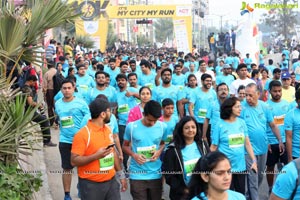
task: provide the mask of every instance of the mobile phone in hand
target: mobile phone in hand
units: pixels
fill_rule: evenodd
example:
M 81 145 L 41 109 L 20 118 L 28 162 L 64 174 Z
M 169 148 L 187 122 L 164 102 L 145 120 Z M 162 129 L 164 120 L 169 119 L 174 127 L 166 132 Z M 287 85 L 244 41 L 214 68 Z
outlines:
M 106 147 L 106 151 L 107 150 L 115 146 L 114 142 L 113 144 L 110 144 L 110 145 Z

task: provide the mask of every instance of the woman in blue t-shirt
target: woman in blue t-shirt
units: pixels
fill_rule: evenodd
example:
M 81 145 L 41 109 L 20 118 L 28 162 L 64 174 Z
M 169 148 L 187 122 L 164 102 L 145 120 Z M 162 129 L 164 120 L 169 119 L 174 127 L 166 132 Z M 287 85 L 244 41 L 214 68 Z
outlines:
M 188 185 L 195 165 L 201 156 L 205 155 L 209 149 L 206 143 L 202 140 L 202 136 L 198 125 L 194 117 L 188 116 L 184 116 L 179 122 L 176 126 L 173 135 L 173 141 L 169 145 L 167 149 L 165 154 L 162 168 L 165 176 L 166 182 L 170 187 L 170 192 L 169 196 L 171 200 L 182 200 L 187 199 L 189 191 L 188 190 Z
M 232 176 L 231 171 L 231 165 L 229 160 L 226 155 L 220 152 L 216 151 L 208 154 L 200 158 L 195 167 L 193 173 L 189 186 L 190 196 L 193 200 L 208 200 L 212 199 L 225 200 L 246 200 L 245 196 L 235 191 L 229 190 L 231 183 Z
M 251 144 L 249 138 L 246 124 L 243 119 L 238 118 L 241 112 L 241 104 L 237 97 L 233 97 L 225 100 L 221 106 L 220 113 L 220 119 L 217 124 L 213 130 L 212 137 L 212 144 L 210 148 L 211 151 L 215 151 L 217 150 L 223 153 L 227 156 L 231 163 L 231 171 L 233 172 L 232 179 L 232 183 L 230 189 L 234 190 L 243 194 L 245 194 L 246 170 L 246 163 L 245 154 L 248 153 L 250 157 L 253 161 L 251 168 L 252 170 L 257 171 L 257 166 L 256 161 Z

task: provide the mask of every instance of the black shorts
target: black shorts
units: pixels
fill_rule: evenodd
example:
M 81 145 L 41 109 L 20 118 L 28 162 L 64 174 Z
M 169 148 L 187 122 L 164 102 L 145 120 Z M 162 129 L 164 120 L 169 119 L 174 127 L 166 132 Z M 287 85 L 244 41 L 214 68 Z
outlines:
M 279 144 L 272 144 L 271 147 L 272 152 L 271 154 L 268 150 L 267 160 L 266 164 L 268 167 L 272 167 L 276 165 L 276 163 L 281 162 L 279 163 L 284 163 L 286 165 L 288 162 L 288 158 L 286 149 L 282 155 L 280 155 L 279 148 Z M 284 142 L 284 146 L 286 146 L 285 144 Z
M 66 143 L 64 143 L 60 142 L 59 145 L 59 149 L 61 157 L 61 163 L 63 164 L 60 166 L 64 169 L 73 169 L 73 166 L 71 164 L 71 154 L 72 144 Z

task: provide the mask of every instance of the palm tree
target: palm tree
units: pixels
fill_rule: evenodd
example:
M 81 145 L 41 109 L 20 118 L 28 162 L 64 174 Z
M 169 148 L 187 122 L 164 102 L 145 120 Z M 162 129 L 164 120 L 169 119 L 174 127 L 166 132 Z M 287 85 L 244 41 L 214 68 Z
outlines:
M 65 24 L 70 22 L 78 16 L 75 12 L 74 8 L 61 0 L 27 0 L 27 4 L 20 7 L 15 7 L 11 1 L 0 0 L 0 94 L 0 162 L 1 170 L 4 165 L 8 170 L 11 165 L 22 167 L 18 164 L 21 159 L 20 155 L 30 155 L 36 142 L 36 136 L 32 130 L 36 125 L 32 124 L 31 122 L 35 109 L 25 109 L 26 99 L 18 90 L 12 90 L 12 74 L 19 66 L 20 61 L 30 61 L 28 62 L 39 64 L 41 49 L 46 30 Z M 5 176 L 0 176 L 1 193 L 1 197 L 4 195 L 6 199 L 31 199 L 32 192 L 40 187 L 39 178 L 35 179 L 33 175 L 24 176 L 14 171 L 14 176 L 10 177 L 10 185 L 3 186 L 3 183 L 9 183 L 2 178 Z M 26 192 L 19 190 L 22 182 L 33 188 L 26 190 Z M 7 74 L 7 68 L 13 63 L 9 74 Z M 8 191 L 15 191 L 13 193 Z
M 1 76 L 6 74 L 6 65 L 11 59 L 17 63 L 21 60 L 26 60 L 33 63 L 39 62 L 38 56 L 40 52 L 45 31 L 69 22 L 77 17 L 74 8 L 61 0 L 32 0 L 28 1 L 28 6 L 24 5 L 20 7 L 15 7 L 12 3 L 0 0 L 0 5 L 1 9 L 0 14 L 0 64 L 1 68 L 0 72 Z M 9 77 L 8 81 L 10 81 Z
M 167 37 L 171 42 L 173 39 L 173 29 L 174 31 L 173 24 L 173 20 L 169 18 L 165 19 L 161 18 L 162 19 L 158 19 L 154 24 L 155 30 L 155 37 L 157 42 L 161 42 L 162 43 L 167 41 Z

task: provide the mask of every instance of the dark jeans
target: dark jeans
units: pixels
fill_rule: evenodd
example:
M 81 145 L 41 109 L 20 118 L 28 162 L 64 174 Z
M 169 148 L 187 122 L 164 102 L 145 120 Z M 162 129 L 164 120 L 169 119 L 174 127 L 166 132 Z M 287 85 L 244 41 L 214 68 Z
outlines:
M 232 176 L 232 180 L 231 184 L 230 189 L 240 193 L 244 195 L 245 195 L 245 191 L 246 177 L 246 171 L 239 173 L 233 173 Z
M 209 124 L 207 129 L 206 136 L 209 147 L 211 144 L 211 124 Z M 199 127 L 202 133 L 203 128 L 203 124 L 202 123 L 198 123 Z
M 49 119 L 47 117 L 36 112 L 35 112 L 33 116 L 33 117 L 32 121 L 38 123 L 39 123 L 42 133 L 43 137 L 43 143 L 46 144 L 50 142 L 51 141 L 51 137 L 50 126 Z
M 52 89 L 47 89 L 46 96 L 46 100 L 48 111 L 48 116 L 50 120 L 50 126 L 52 126 L 55 120 L 54 115 L 54 90 Z
M 133 200 L 160 200 L 162 195 L 162 181 L 161 179 L 147 180 L 134 180 L 130 179 L 130 192 L 133 198 Z
M 126 126 L 124 125 L 118 125 L 119 131 L 119 138 L 121 147 L 123 144 L 124 139 L 123 141 L 123 139 Z M 127 170 L 127 163 L 129 156 L 125 153 L 123 151 L 123 161 L 124 169 Z
M 115 177 L 111 179 L 111 180 L 103 182 L 95 182 L 84 179 L 79 178 L 79 189 L 81 196 L 81 200 L 119 200 L 121 199 L 120 194 L 120 186 Z

